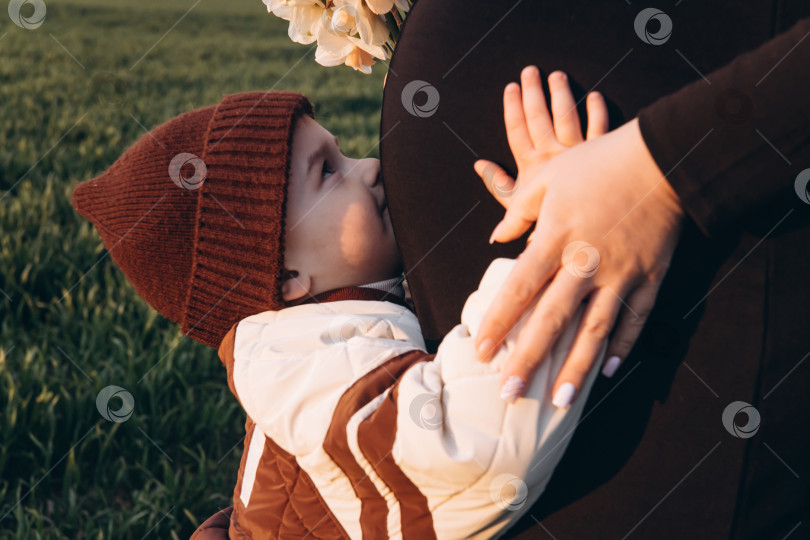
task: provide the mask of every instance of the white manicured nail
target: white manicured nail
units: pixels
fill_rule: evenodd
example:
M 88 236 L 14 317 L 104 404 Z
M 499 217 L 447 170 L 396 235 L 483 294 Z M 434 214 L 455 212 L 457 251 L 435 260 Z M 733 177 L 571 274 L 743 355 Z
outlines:
M 559 408 L 564 408 L 570 405 L 572 399 L 575 392 L 575 387 L 571 382 L 566 382 L 561 386 L 555 394 L 552 401 L 555 406 Z
M 611 356 L 605 364 L 602 370 L 602 373 L 604 376 L 609 378 L 613 376 L 618 368 L 621 362 L 620 357 L 616 356 Z
M 518 396 L 523 389 L 525 384 L 521 377 L 513 375 L 509 377 L 502 387 L 501 390 L 500 397 L 506 401 L 513 403 L 515 402 Z
M 500 222 L 494 229 L 491 234 L 491 236 L 489 240 L 489 244 L 491 245 L 495 242 L 495 238 L 501 230 L 503 227 L 503 222 Z

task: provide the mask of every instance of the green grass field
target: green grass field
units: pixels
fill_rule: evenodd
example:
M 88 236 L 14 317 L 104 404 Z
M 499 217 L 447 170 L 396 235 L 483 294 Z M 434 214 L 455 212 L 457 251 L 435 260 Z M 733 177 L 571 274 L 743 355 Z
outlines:
M 302 91 L 314 101 L 318 120 L 341 139 L 341 146 L 352 157 L 376 156 L 384 64 L 368 77 L 346 67 L 324 68 L 314 62 L 314 47 L 291 43 L 286 34 L 286 23 L 267 13 L 262 0 L 172 0 L 125 2 L 79 0 L 48 3 L 46 21 L 36 30 L 19 29 L 4 12 L 0 20 L 0 360 L 0 538 L 91 538 L 95 539 L 186 538 L 211 514 L 230 504 L 242 448 L 244 413 L 230 392 L 217 353 L 181 335 L 177 327 L 150 309 L 136 294 L 107 254 L 95 229 L 72 209 L 68 201 L 75 183 L 99 175 L 144 132 L 182 112 L 219 101 L 224 93 L 272 89 Z M 133 416 L 119 424 L 104 419 L 95 406 L 99 390 L 111 385 L 121 386 L 134 396 Z M 29 4 L 22 13 L 34 13 Z

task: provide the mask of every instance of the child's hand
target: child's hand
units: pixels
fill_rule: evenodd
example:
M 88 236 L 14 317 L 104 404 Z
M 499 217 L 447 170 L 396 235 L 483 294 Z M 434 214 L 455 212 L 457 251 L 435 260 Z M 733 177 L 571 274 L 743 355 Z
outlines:
M 551 98 L 551 117 L 546 104 L 538 68 L 534 66 L 527 66 L 522 70 L 521 77 L 522 88 L 516 83 L 510 83 L 504 90 L 504 118 L 508 141 L 518 167 L 517 181 L 513 180 L 499 165 L 487 160 L 477 160 L 474 165 L 475 170 L 484 181 L 491 194 L 508 210 L 511 196 L 521 183 L 529 181 L 537 176 L 537 171 L 555 156 L 583 141 L 576 105 L 565 74 L 559 70 L 548 75 Z M 597 92 L 591 92 L 587 98 L 587 141 L 608 132 L 608 111 L 603 97 Z M 524 212 L 509 212 L 511 220 L 525 220 L 524 224 L 514 224 L 519 228 L 528 229 L 537 219 L 537 214 L 530 211 Z M 492 233 L 491 244 L 499 232 L 497 227 Z

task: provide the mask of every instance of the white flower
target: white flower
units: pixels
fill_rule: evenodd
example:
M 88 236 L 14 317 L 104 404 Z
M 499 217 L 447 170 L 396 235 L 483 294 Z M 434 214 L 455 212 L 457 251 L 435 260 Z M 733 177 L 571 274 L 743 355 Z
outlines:
M 310 44 L 317 41 L 315 60 L 326 67 L 345 64 L 365 73 L 371 73 L 371 67 L 375 62 L 374 58 L 387 59 L 388 55 L 384 45 L 389 37 L 390 32 L 383 14 L 391 10 L 394 4 L 407 12 L 409 0 L 262 0 L 269 12 L 290 22 L 288 32 L 290 39 L 297 43 Z M 387 7 L 380 14 L 376 11 Z
M 390 32 L 383 17 L 375 14 L 367 8 L 363 0 L 335 0 L 334 4 L 336 8 L 349 14 L 353 15 L 357 32 L 345 34 L 355 45 L 377 58 L 386 59 L 386 54 L 382 46 L 388 38 Z
M 407 0 L 366 0 L 366 3 L 372 12 L 379 15 L 383 15 L 391 11 L 394 5 L 402 11 L 407 12 L 410 7 Z
M 289 22 L 288 35 L 292 41 L 303 44 L 309 44 L 315 41 L 321 13 L 326 8 L 321 0 L 263 0 L 269 12 Z
M 318 49 L 316 51 L 316 61 L 325 66 L 345 64 L 365 73 L 370 73 L 375 58 L 386 59 L 387 54 L 383 46 L 389 35 L 389 30 L 382 17 L 371 12 L 364 4 L 362 0 L 335 0 L 331 6 L 321 12 L 321 25 L 317 32 Z
M 303 44 L 309 44 L 315 42 L 320 26 L 320 21 L 323 8 L 315 4 L 310 5 L 293 5 L 291 9 L 290 23 L 288 31 L 288 35 L 292 41 Z
M 370 54 L 355 46 L 355 49 L 346 57 L 345 62 L 346 65 L 351 67 L 366 74 L 371 74 L 371 66 L 375 64 L 375 60 Z
M 343 35 L 339 34 L 328 29 L 322 25 L 319 30 L 318 35 L 318 45 L 315 55 L 315 60 L 320 64 L 326 66 L 333 66 L 343 64 L 347 55 L 354 49 L 353 43 Z
M 273 14 L 285 20 L 289 20 L 291 8 L 288 4 L 287 0 L 263 0 L 263 2 L 267 7 L 268 12 Z
M 356 31 L 355 13 L 349 6 L 340 6 L 333 11 L 331 18 L 329 22 L 332 31 L 339 33 L 351 34 Z M 324 11 L 323 14 L 328 14 L 328 11 Z

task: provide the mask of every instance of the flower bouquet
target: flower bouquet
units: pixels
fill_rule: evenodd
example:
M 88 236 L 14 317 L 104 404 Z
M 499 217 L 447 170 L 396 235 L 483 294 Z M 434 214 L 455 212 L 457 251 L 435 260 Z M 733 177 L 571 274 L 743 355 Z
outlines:
M 317 40 L 316 61 L 325 67 L 344 64 L 369 75 L 376 59 L 386 60 L 391 57 L 405 17 L 413 4 L 413 0 L 263 0 L 269 12 L 289 22 L 288 36 L 295 42 L 309 45 Z

